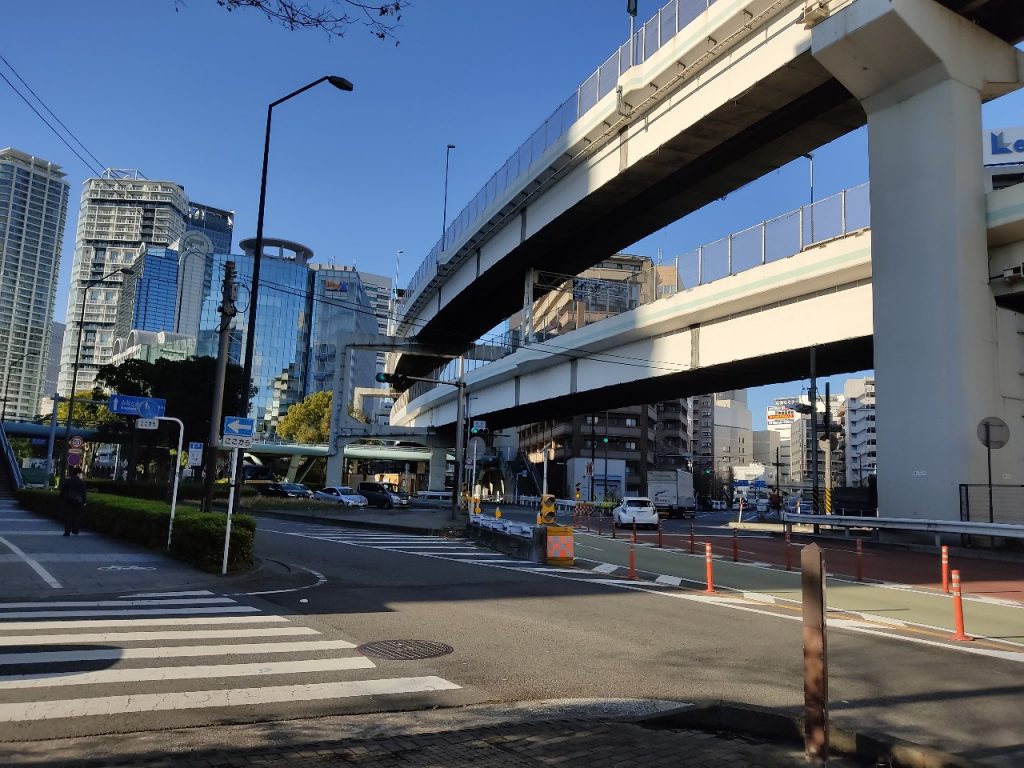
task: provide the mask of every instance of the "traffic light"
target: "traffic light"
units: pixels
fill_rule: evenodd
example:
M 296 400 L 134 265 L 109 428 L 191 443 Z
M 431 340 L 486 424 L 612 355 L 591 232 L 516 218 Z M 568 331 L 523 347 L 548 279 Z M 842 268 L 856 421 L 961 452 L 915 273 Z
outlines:
M 602 443 L 604 444 L 608 444 L 609 442 L 609 438 L 606 436 L 605 435 L 602 439 Z
M 375 375 L 375 381 L 379 383 L 390 384 L 397 389 L 406 389 L 409 383 L 409 379 L 405 376 L 395 373 L 388 373 L 380 372 Z
M 470 432 L 471 436 L 482 436 L 487 434 L 488 430 L 486 422 L 481 420 L 476 420 L 471 423 Z

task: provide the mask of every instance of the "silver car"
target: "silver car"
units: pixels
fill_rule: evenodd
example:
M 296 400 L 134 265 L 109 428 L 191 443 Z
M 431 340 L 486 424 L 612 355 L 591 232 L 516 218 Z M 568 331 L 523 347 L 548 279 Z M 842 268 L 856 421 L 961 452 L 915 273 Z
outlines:
M 632 526 L 634 522 L 637 527 L 646 526 L 658 528 L 660 518 L 652 501 L 646 497 L 625 497 L 613 511 L 613 523 L 618 527 Z
M 330 501 L 346 507 L 363 507 L 367 506 L 368 502 L 367 498 L 360 494 L 350 487 L 344 486 L 326 487 L 314 493 L 314 499 L 325 501 Z

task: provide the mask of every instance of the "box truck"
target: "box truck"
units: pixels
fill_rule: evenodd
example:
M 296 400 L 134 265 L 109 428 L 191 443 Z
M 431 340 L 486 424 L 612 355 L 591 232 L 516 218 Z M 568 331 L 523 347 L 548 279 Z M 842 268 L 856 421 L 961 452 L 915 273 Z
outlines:
M 656 470 L 648 471 L 648 493 L 660 515 L 664 517 L 683 516 L 692 516 L 696 508 L 692 473 L 682 469 Z

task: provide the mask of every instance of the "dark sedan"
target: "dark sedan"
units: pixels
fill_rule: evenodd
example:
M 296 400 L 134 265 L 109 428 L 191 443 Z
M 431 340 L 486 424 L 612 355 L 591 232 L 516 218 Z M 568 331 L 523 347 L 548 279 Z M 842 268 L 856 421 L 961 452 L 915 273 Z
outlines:
M 277 482 L 259 486 L 260 492 L 265 496 L 291 498 L 312 498 L 314 494 L 309 488 L 302 484 L 296 483 L 275 483 Z

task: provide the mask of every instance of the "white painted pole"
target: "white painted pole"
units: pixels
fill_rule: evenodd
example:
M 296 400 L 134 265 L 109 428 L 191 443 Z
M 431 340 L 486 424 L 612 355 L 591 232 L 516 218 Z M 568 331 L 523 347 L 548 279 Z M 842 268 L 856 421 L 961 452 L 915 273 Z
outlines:
M 229 484 L 229 492 L 226 527 L 222 564 L 222 575 L 227 574 L 227 569 L 231 528 L 232 514 L 234 503 L 236 475 L 238 461 L 238 448 L 234 448 L 232 452 L 231 463 L 231 472 Z
M 178 424 L 179 430 L 177 449 L 175 460 L 174 476 L 167 544 L 167 550 L 170 551 L 174 519 L 176 510 L 176 504 L 180 471 L 180 461 L 183 444 L 183 433 L 184 427 L 182 421 L 174 417 L 156 417 L 161 421 L 172 421 Z

